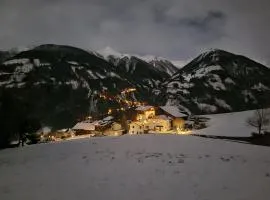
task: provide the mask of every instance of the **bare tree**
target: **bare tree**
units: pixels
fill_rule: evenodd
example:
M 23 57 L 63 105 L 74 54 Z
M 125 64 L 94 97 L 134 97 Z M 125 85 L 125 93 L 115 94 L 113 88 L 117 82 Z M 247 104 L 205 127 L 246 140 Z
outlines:
M 254 112 L 253 116 L 247 119 L 247 124 L 250 126 L 257 128 L 259 134 L 261 134 L 261 131 L 264 130 L 265 127 L 270 123 L 269 116 L 270 115 L 269 111 L 266 110 L 268 109 L 258 109 L 255 111 Z

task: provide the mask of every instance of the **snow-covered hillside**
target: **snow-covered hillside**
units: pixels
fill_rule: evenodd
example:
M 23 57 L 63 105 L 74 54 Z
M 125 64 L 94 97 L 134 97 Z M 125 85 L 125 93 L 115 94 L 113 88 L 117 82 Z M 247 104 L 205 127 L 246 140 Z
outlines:
M 69 142 L 35 145 L 19 149 L 9 149 L 0 151 L 0 192 L 1 200 L 21 199 L 34 200 L 63 199 L 67 200 L 82 199 L 98 199 L 102 200 L 113 199 L 150 199 L 161 200 L 168 199 L 172 200 L 189 199 L 228 200 L 245 199 L 268 200 L 270 195 L 269 187 L 270 183 L 270 148 L 223 141 L 199 138 L 190 136 L 156 135 L 145 135 L 141 136 L 125 136 L 114 138 L 104 138 L 86 139 Z
M 249 118 L 254 116 L 255 110 L 249 110 L 251 111 L 236 112 L 220 114 L 206 115 L 201 115 L 210 119 L 207 123 L 207 128 L 205 129 L 194 131 L 195 134 L 199 134 L 215 136 L 222 136 L 243 137 L 250 137 L 252 132 L 257 132 L 258 130 L 257 129 L 253 127 L 248 125 L 247 120 Z M 270 125 L 262 127 L 266 130 L 270 131 Z
M 237 112 L 221 114 L 206 115 L 202 115 L 210 119 L 207 123 L 208 127 L 205 129 L 194 131 L 195 134 L 200 134 L 218 136 L 230 136 L 237 137 L 235 136 L 243 137 L 247 137 L 251 136 L 251 132 L 256 132 L 256 129 L 250 126 L 248 126 L 247 122 L 246 122 L 248 118 L 253 116 L 254 112 L 253 110 L 249 111 Z

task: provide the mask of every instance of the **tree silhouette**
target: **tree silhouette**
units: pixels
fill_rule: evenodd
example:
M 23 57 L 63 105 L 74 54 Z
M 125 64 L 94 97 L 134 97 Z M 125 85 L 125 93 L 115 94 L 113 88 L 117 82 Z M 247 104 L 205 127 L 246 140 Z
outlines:
M 41 127 L 40 121 L 36 118 L 27 118 L 21 123 L 19 133 L 19 143 L 21 143 L 23 147 L 26 140 L 27 139 L 28 139 L 32 142 L 30 143 L 37 143 L 38 141 L 38 135 L 37 137 L 36 133 Z
M 270 118 L 269 120 L 270 112 L 265 109 L 258 109 L 255 111 L 254 112 L 253 116 L 247 119 L 247 124 L 250 126 L 255 127 L 258 131 L 259 134 L 261 134 L 261 132 L 264 128 L 266 126 L 270 123 Z

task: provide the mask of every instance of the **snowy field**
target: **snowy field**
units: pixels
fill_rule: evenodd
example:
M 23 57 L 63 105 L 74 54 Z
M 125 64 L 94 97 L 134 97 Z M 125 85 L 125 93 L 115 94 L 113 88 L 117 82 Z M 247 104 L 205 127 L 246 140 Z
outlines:
M 249 111 L 237 112 L 223 114 L 203 115 L 204 116 L 209 118 L 211 119 L 207 122 L 208 126 L 206 129 L 199 130 L 197 131 L 193 131 L 193 133 L 198 134 L 212 135 L 219 136 L 234 136 L 247 137 L 251 136 L 251 132 L 257 131 L 252 127 L 248 126 L 246 121 L 249 117 L 253 116 L 254 112 L 253 110 Z
M 9 200 L 25 199 L 30 200 L 73 200 L 77 199 L 132 200 L 162 200 L 166 199 L 173 200 L 194 200 L 198 199 L 203 200 L 268 200 L 270 196 L 270 148 L 237 143 L 220 140 L 215 140 L 190 136 L 168 135 L 143 135 L 139 136 L 129 136 L 83 139 L 56 143 L 27 146 L 23 148 L 0 150 L 0 200 Z

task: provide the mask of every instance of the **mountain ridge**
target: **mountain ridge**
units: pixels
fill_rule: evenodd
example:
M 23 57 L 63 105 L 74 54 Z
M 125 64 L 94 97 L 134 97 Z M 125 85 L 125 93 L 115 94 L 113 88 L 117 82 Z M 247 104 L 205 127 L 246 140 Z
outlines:
M 122 90 L 129 88 L 135 88 L 136 92 L 127 97 L 121 97 L 122 101 L 127 100 L 154 103 L 152 98 L 154 89 L 164 80 L 170 76 L 167 73 L 161 72 L 150 64 L 133 57 L 128 61 L 132 61 L 129 68 L 125 72 L 126 64 L 124 61 L 117 67 L 96 55 L 75 47 L 64 45 L 45 44 L 19 53 L 4 60 L 0 65 L 0 117 L 1 125 L 8 124 L 12 121 L 14 127 L 18 127 L 17 122 L 21 121 L 26 117 L 30 117 L 39 118 L 43 125 L 55 128 L 63 128 L 72 126 L 78 120 L 90 115 L 101 115 L 107 113 L 109 108 L 120 108 L 121 106 L 115 99 L 109 100 L 105 100 L 100 96 L 116 96 L 120 94 Z M 11 107 L 14 102 L 19 105 L 14 109 Z M 5 117 L 10 116 L 11 118 Z
M 121 57 L 107 55 L 107 59 L 98 53 L 66 45 L 44 44 L 12 55 L 7 52 L 0 52 L 0 96 L 0 125 L 4 127 L 12 121 L 14 127 L 18 127 L 17 121 L 21 120 L 25 117 L 39 117 L 44 126 L 58 128 L 64 128 L 72 126 L 79 119 L 97 113 L 106 113 L 109 108 L 113 106 L 120 108 L 120 104 L 113 100 L 103 100 L 100 95 L 107 94 L 111 96 L 117 96 L 123 89 L 135 88 L 136 92 L 127 100 L 145 102 L 156 106 L 173 105 L 195 114 L 230 112 L 253 109 L 265 104 L 265 99 L 270 99 L 270 69 L 244 56 L 238 55 L 221 50 L 211 50 L 199 55 L 180 69 L 174 67 L 170 68 L 171 64 L 157 58 L 158 64 L 151 61 L 147 62 L 139 57 L 129 55 Z M 11 102 L 17 102 L 16 109 L 12 107 Z M 21 113 L 18 119 L 16 113 Z
M 270 97 L 270 82 L 268 77 L 270 76 L 270 69 L 265 66 L 250 59 L 244 56 L 238 55 L 222 50 L 211 50 L 198 56 L 182 68 L 165 82 L 163 85 L 165 92 L 169 97 L 167 100 L 167 104 L 180 104 L 185 107 L 189 107 L 193 113 L 212 113 L 238 111 L 250 109 L 256 109 L 259 105 L 263 105 L 267 104 L 266 99 Z M 233 94 L 234 100 L 231 98 Z

